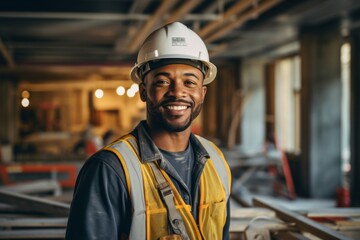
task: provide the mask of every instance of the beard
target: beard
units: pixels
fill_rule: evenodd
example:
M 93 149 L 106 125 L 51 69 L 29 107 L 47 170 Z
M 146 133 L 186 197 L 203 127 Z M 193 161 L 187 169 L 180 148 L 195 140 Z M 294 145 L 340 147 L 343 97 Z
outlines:
M 165 102 L 161 102 L 160 104 L 154 104 L 150 101 L 148 99 L 147 104 L 147 113 L 148 117 L 151 121 L 152 124 L 158 129 L 164 129 L 165 131 L 172 132 L 181 132 L 187 129 L 191 126 L 192 122 L 200 113 L 203 105 L 202 103 L 194 107 L 195 103 L 191 103 L 191 113 L 189 117 L 185 120 L 185 122 L 172 123 L 171 121 L 167 121 L 166 119 L 167 117 L 160 111 L 159 110 L 161 105 L 165 104 Z M 185 101 L 179 100 L 178 101 L 179 102 L 183 102 Z M 172 102 L 176 102 L 177 101 L 172 101 Z M 177 118 L 176 116 L 173 118 Z

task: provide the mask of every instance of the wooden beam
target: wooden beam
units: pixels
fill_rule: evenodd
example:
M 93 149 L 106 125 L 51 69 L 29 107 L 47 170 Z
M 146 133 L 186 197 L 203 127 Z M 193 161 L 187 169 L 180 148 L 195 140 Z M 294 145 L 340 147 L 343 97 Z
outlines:
M 179 20 L 185 16 L 187 14 L 201 2 L 203 1 L 201 0 L 187 0 L 181 7 L 177 9 L 174 13 L 170 14 L 170 17 L 166 19 L 166 21 L 164 22 L 169 23 L 174 22 Z
M 68 204 L 58 202 L 44 199 L 38 197 L 30 196 L 23 194 L 11 192 L 3 190 L 0 190 L 0 202 L 15 206 L 21 209 L 32 210 L 35 212 L 43 213 L 51 215 L 60 216 L 68 216 L 70 205 Z
M 67 224 L 67 218 L 0 218 L 0 227 L 12 227 L 10 228 L 17 227 L 62 227 L 66 228 Z
M 231 217 L 232 221 L 234 219 L 248 218 L 261 217 L 267 216 L 265 217 L 274 217 L 276 216 L 275 212 L 269 209 L 261 208 L 235 208 L 231 210 Z
M 0 187 L 0 190 L 4 190 L 6 191 L 20 193 L 27 194 L 31 194 L 47 192 L 53 192 L 53 194 L 57 196 L 61 194 L 62 190 L 60 184 L 55 180 L 35 180 L 37 181 L 23 182 L 14 184 Z
M 222 37 L 234 29 L 237 28 L 244 23 L 249 20 L 256 17 L 260 14 L 269 9 L 281 1 L 282 0 L 268 0 L 241 15 L 235 20 L 231 22 L 224 27 L 214 33 L 208 37 L 205 38 L 205 42 L 209 43 L 214 41 Z
M 308 217 L 351 217 L 360 218 L 360 208 L 325 208 L 323 209 L 312 209 L 304 213 L 303 215 L 305 215 Z
M 15 67 L 15 63 L 12 56 L 11 55 L 9 51 L 5 45 L 1 38 L 0 39 L 0 51 L 2 54 L 4 58 L 8 64 L 10 68 L 14 68 Z
M 240 1 L 224 13 L 224 15 L 218 19 L 213 21 L 205 26 L 199 31 L 199 35 L 203 38 L 210 34 L 212 32 L 226 23 L 231 20 L 231 18 L 248 8 L 253 2 L 253 0 L 243 0 L 245 1 Z
M 282 231 L 287 231 L 291 230 L 292 231 L 296 231 L 296 228 L 286 223 L 287 222 L 282 222 L 276 218 L 274 219 L 262 216 L 258 216 L 260 217 L 253 218 L 249 218 L 231 219 L 230 226 L 230 232 L 241 232 L 245 233 L 247 230 L 252 229 L 261 229 L 267 231 L 273 232 Z M 250 239 L 256 239 L 254 238 L 247 238 Z
M 227 51 L 225 50 L 229 49 L 229 44 L 227 43 L 224 43 L 220 44 L 212 48 L 211 49 L 209 52 L 210 57 L 214 57 L 221 53 L 222 52 Z
M 160 6 L 155 12 L 146 22 L 141 29 L 139 29 L 134 37 L 130 42 L 128 49 L 130 53 L 134 53 L 138 48 L 141 44 L 142 42 L 145 38 L 158 22 L 165 14 L 177 1 L 178 0 L 163 0 Z
M 279 239 L 294 240 L 308 240 L 310 239 L 306 237 L 300 233 L 291 231 L 279 231 L 276 233 L 276 237 L 279 237 Z
M 318 223 L 310 219 L 280 207 L 272 204 L 268 201 L 264 199 L 256 197 L 253 201 L 254 206 L 263 207 L 270 209 L 276 212 L 277 217 L 284 221 L 291 223 L 295 223 L 295 224 L 300 230 L 308 232 L 322 239 L 333 240 L 349 240 L 351 239 L 343 235 L 336 231 L 330 229 L 321 224 Z

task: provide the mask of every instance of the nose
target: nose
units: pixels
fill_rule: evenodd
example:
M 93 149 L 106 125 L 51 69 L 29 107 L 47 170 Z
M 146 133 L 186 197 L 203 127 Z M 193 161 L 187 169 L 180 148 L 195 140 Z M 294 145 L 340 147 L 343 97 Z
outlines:
M 170 85 L 168 93 L 168 96 L 171 96 L 177 99 L 184 97 L 185 93 L 185 89 L 183 83 L 180 81 L 175 81 L 170 84 Z

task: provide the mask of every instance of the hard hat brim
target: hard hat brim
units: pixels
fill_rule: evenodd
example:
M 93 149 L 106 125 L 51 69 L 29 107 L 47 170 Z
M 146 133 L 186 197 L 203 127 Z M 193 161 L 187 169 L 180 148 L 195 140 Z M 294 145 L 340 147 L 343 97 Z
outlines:
M 217 69 L 215 65 L 212 63 L 210 62 L 200 61 L 208 67 L 208 69 L 207 73 L 204 77 L 204 80 L 203 85 L 206 85 L 212 82 L 215 78 L 217 74 Z M 142 81 L 141 77 L 140 77 L 138 72 L 141 65 L 137 64 L 131 69 L 130 73 L 130 77 L 132 81 L 138 84 L 140 84 Z

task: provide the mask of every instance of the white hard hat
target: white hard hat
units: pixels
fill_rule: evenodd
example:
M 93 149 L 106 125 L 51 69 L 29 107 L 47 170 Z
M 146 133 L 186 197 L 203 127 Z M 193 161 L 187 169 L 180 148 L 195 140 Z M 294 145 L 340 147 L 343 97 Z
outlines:
M 217 69 L 215 65 L 209 61 L 209 55 L 205 44 L 199 36 L 195 32 L 188 28 L 183 23 L 175 22 L 166 25 L 152 32 L 145 40 L 139 51 L 136 64 L 131 70 L 130 77 L 136 83 L 141 83 L 143 78 L 150 70 L 167 64 L 178 63 L 190 65 L 200 69 L 204 75 L 204 85 L 208 84 L 213 81 L 217 73 Z

